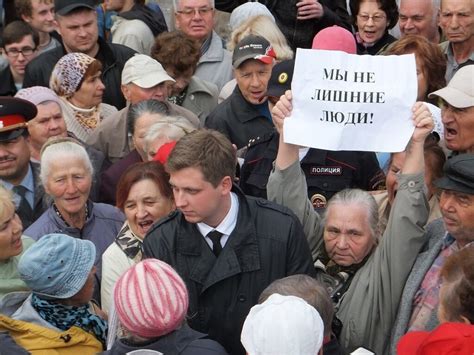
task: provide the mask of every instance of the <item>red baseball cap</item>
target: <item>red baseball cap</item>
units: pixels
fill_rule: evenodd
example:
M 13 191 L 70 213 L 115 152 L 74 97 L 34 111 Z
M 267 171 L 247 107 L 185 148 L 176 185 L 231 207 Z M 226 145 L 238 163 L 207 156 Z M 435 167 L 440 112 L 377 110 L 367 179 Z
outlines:
M 447 322 L 441 325 L 431 332 L 416 331 L 405 334 L 400 340 L 397 346 L 397 355 L 474 355 L 474 325 L 462 323 Z

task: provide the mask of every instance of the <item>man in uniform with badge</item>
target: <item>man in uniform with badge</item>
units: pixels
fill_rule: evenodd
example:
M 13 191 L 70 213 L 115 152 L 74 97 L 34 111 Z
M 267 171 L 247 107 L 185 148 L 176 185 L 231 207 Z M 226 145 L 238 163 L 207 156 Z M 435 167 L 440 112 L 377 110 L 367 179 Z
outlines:
M 19 216 L 25 229 L 35 221 L 45 210 L 45 205 L 43 202 L 44 191 L 39 188 L 39 164 L 30 162 L 30 152 L 27 140 L 28 135 L 27 122 L 32 119 L 37 115 L 37 110 L 35 105 L 28 101 L 22 99 L 9 97 L 0 97 L 0 182 L 6 189 L 11 190 L 14 194 L 15 203 L 17 207 L 16 212 Z

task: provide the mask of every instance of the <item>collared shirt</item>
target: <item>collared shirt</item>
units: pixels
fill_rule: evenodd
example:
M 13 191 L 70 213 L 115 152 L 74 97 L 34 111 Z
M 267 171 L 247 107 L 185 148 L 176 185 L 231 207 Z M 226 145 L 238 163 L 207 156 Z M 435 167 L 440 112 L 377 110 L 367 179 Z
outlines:
M 206 235 L 210 232 L 216 230 L 223 234 L 220 240 L 221 245 L 223 249 L 230 235 L 236 226 L 239 208 L 239 201 L 237 195 L 232 192 L 230 193 L 231 199 L 231 205 L 229 211 L 225 217 L 218 226 L 214 228 L 204 223 L 197 223 L 197 226 L 200 232 L 203 236 L 206 242 L 212 250 L 213 243 L 211 239 Z
M 423 331 L 427 330 L 426 327 L 432 316 L 433 312 L 437 312 L 439 301 L 439 291 L 441 283 L 440 276 L 440 270 L 447 257 L 464 248 L 460 248 L 454 237 L 447 233 L 444 238 L 441 249 L 439 254 L 426 274 L 419 288 L 414 297 L 413 306 L 413 310 L 409 324 L 409 328 L 408 331 Z M 474 243 L 474 242 L 466 244 L 466 247 Z
M 469 64 L 466 62 L 474 63 L 474 51 L 471 51 L 470 55 L 469 56 L 464 62 L 460 63 L 457 62 L 454 56 L 454 55 L 451 44 L 450 42 L 446 47 L 445 53 L 447 61 L 446 75 L 445 76 L 447 82 L 449 82 L 452 78 L 459 68 L 461 66 L 465 64 Z
M 27 173 L 23 180 L 21 181 L 20 185 L 26 188 L 26 190 L 25 197 L 29 204 L 32 209 L 34 206 L 34 179 L 32 169 L 30 164 L 29 163 Z M 11 191 L 13 189 L 14 185 L 4 180 L 0 180 L 5 188 Z M 15 204 L 18 206 L 20 202 L 21 196 L 20 196 L 15 193 L 14 196 Z

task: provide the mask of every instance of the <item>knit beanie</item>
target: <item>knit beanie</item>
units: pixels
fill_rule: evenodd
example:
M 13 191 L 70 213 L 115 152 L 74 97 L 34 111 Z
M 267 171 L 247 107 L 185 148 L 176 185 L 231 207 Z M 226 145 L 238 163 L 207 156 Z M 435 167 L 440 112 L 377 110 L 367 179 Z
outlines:
M 16 93 L 15 97 L 21 98 L 30 102 L 36 105 L 38 105 L 44 102 L 54 102 L 60 105 L 60 100 L 58 96 L 49 88 L 41 86 L 34 86 L 30 87 L 21 89 Z
M 182 324 L 188 309 L 188 293 L 183 280 L 171 266 L 157 259 L 146 259 L 126 271 L 117 281 L 114 290 L 114 300 L 117 313 L 121 323 L 131 334 L 146 338 L 154 338 L 165 335 L 175 330 Z
M 330 27 L 325 28 L 317 33 L 313 39 L 312 45 L 312 49 L 329 50 L 334 50 L 341 51 L 345 52 L 349 54 L 356 54 L 357 50 L 356 43 L 355 39 L 352 33 L 344 28 L 335 25 Z

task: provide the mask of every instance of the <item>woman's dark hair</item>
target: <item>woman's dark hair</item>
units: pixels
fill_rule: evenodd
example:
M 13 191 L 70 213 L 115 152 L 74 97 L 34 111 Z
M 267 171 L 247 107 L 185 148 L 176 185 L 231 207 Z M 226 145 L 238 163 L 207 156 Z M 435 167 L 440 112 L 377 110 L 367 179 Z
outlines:
M 446 58 L 438 45 L 429 41 L 424 37 L 417 35 L 407 35 L 391 44 L 384 54 L 389 55 L 399 55 L 411 53 L 415 54 L 417 60 L 421 61 L 424 69 L 424 74 L 428 85 L 427 88 L 427 93 L 430 93 L 445 87 L 446 83 L 445 75 L 446 69 Z M 426 101 L 436 105 L 437 102 L 437 98 L 431 99 L 425 97 Z
M 187 36 L 179 31 L 175 31 L 171 32 L 166 32 L 162 33 L 156 37 L 154 45 L 151 51 L 151 57 L 161 63 L 166 70 L 171 70 L 178 76 L 183 73 L 192 68 L 194 73 L 195 70 L 200 57 L 200 47 L 197 41 Z
M 146 113 L 153 114 L 161 114 L 167 116 L 170 114 L 168 106 L 163 102 L 153 99 L 141 101 L 135 104 L 130 105 L 127 116 L 127 128 L 129 133 L 133 136 L 137 119 Z
M 130 190 L 134 184 L 140 181 L 149 179 L 156 183 L 162 196 L 170 200 L 174 199 L 171 187 L 169 184 L 169 176 L 162 164 L 156 161 L 151 161 L 149 162 L 142 162 L 131 165 L 121 176 L 117 186 L 116 195 L 116 206 L 123 211 L 125 203 L 128 197 Z
M 375 2 L 378 4 L 380 9 L 384 12 L 387 17 L 388 26 L 386 30 L 391 29 L 398 23 L 398 19 L 399 13 L 397 4 L 395 0 L 376 0 Z M 371 0 L 350 0 L 349 5 L 351 12 L 354 26 L 356 26 L 357 20 L 357 16 L 359 12 L 360 6 L 363 2 L 367 2 Z

